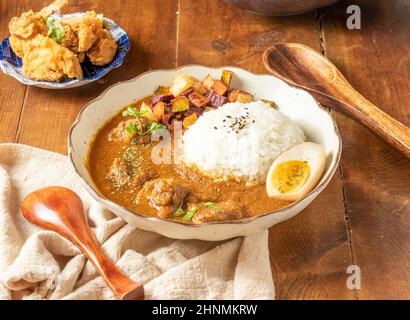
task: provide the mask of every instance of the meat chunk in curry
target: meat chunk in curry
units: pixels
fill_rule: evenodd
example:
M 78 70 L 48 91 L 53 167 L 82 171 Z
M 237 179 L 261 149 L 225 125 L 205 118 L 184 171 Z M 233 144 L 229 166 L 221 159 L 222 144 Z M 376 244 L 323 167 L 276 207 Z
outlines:
M 187 189 L 181 185 L 177 183 L 172 179 L 156 179 L 146 183 L 138 194 L 137 201 L 141 201 L 148 200 L 150 206 L 158 211 L 158 215 L 163 218 L 170 218 L 173 213 L 178 209 L 182 207 L 185 198 L 188 193 Z
M 192 220 L 194 223 L 199 224 L 207 222 L 226 221 L 239 220 L 247 218 L 250 216 L 248 211 L 246 207 L 243 203 L 235 201 L 234 199 L 230 199 L 226 201 L 215 205 L 204 205 L 197 211 Z
M 139 132 L 143 132 L 148 127 L 149 123 L 145 117 L 140 119 L 130 119 L 125 121 L 121 121 L 116 128 L 111 131 L 108 137 L 108 141 L 117 141 L 127 143 L 133 141 L 140 144 L 149 143 L 151 139 L 151 135 L 138 135 Z

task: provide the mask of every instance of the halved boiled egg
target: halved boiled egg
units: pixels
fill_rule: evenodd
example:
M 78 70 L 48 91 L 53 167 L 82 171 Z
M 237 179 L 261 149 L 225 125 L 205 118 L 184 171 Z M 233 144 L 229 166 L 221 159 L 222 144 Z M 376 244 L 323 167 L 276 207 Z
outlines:
M 268 196 L 279 200 L 290 201 L 296 201 L 302 198 L 312 190 L 313 190 L 320 180 L 325 170 L 326 158 L 325 152 L 323 146 L 310 142 L 306 142 L 295 147 L 284 153 L 275 160 L 271 167 L 266 180 L 266 185 Z

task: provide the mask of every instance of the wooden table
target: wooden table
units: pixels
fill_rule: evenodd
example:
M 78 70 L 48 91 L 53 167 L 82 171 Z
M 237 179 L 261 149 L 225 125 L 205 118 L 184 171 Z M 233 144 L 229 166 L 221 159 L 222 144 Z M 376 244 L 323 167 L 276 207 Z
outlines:
M 342 1 L 331 7 L 295 17 L 270 18 L 251 14 L 230 7 L 218 0 L 146 0 L 74 1 L 68 11 L 97 10 L 116 20 L 130 34 L 132 49 L 123 67 L 109 74 L 104 80 L 87 87 L 65 91 L 51 91 L 27 87 L 0 73 L 0 142 L 18 142 L 66 154 L 67 132 L 79 111 L 86 102 L 96 97 L 111 84 L 131 78 L 149 69 L 168 68 L 195 63 L 213 66 L 236 65 L 257 73 L 265 73 L 260 56 L 266 48 L 277 42 L 301 42 L 323 52 L 337 65 L 356 88 L 372 101 L 394 117 L 410 126 L 410 4 L 404 0 L 370 0 Z M 366 129 L 342 114 L 333 112 L 343 137 L 344 150 L 340 169 L 327 189 L 309 208 L 295 218 L 271 229 L 270 236 L 271 267 L 279 299 L 410 299 L 410 162 Z M 1 0 L 0 5 L 0 35 L 3 39 L 7 34 L 7 24 L 12 17 L 31 8 L 39 9 L 47 4 L 49 0 Z M 346 7 L 354 3 L 362 8 L 362 30 L 351 31 L 346 28 Z M 349 275 L 346 271 L 349 265 L 358 265 L 361 271 L 361 289 L 349 290 L 346 284 Z

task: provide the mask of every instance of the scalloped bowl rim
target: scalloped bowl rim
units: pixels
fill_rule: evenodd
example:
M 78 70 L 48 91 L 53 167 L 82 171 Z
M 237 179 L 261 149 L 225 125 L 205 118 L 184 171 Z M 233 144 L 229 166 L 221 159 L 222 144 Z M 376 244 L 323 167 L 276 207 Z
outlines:
M 174 224 L 191 228 L 203 228 L 207 226 L 222 225 L 248 225 L 255 221 L 286 211 L 297 208 L 300 204 L 303 208 L 285 220 L 290 218 L 299 213 L 317 197 L 327 186 L 333 177 L 339 165 L 342 151 L 342 140 L 336 123 L 330 112 L 325 108 L 307 91 L 285 83 L 283 80 L 270 74 L 256 74 L 236 66 L 225 66 L 216 68 L 195 64 L 190 64 L 172 69 L 158 69 L 145 72 L 129 80 L 119 82 L 107 88 L 101 95 L 87 103 L 81 110 L 69 131 L 68 142 L 68 155 L 75 172 L 80 179 L 87 192 L 98 202 L 109 208 L 121 211 L 136 216 L 141 219 L 165 225 Z M 200 224 L 194 224 L 180 221 L 159 219 L 155 217 L 145 216 L 139 213 L 132 211 L 121 205 L 103 196 L 93 184 L 88 182 L 81 174 L 74 159 L 73 133 L 81 122 L 83 113 L 92 105 L 103 99 L 106 95 L 110 94 L 111 90 L 121 85 L 133 83 L 146 76 L 154 73 L 163 72 L 175 73 L 180 72 L 187 68 L 203 68 L 215 71 L 220 71 L 224 69 L 240 70 L 249 76 L 258 77 L 269 77 L 274 78 L 278 81 L 295 90 L 303 92 L 309 95 L 315 102 L 318 108 L 322 111 L 326 113 L 333 125 L 334 134 L 337 140 L 338 148 L 330 167 L 325 171 L 326 179 L 322 178 L 320 182 L 314 189 L 301 199 L 281 209 L 265 213 L 261 215 L 239 220 L 229 221 L 219 221 Z M 305 205 L 302 204 L 310 198 L 313 199 Z M 193 237 L 187 238 L 178 236 L 179 239 L 192 239 Z M 206 240 L 210 240 L 204 237 L 200 237 L 196 239 Z M 158 233 L 163 234 L 160 230 L 150 230 Z M 229 239 L 224 237 L 217 237 L 217 239 Z M 117 106 L 119 111 L 122 106 Z

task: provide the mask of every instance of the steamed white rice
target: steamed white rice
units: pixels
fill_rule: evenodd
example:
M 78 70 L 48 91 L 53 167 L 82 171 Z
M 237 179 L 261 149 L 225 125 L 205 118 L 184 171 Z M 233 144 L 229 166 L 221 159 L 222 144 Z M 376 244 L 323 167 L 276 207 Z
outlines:
M 277 157 L 294 146 L 305 142 L 305 135 L 302 129 L 294 122 L 282 113 L 270 107 L 263 102 L 259 101 L 245 104 L 239 103 L 229 103 L 220 108 L 207 112 L 183 134 L 183 161 L 188 166 L 197 168 L 203 173 L 217 180 L 235 179 L 249 183 L 264 182 L 271 165 Z

